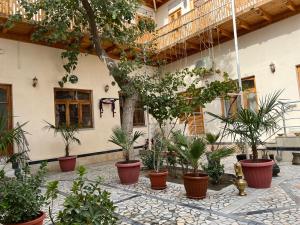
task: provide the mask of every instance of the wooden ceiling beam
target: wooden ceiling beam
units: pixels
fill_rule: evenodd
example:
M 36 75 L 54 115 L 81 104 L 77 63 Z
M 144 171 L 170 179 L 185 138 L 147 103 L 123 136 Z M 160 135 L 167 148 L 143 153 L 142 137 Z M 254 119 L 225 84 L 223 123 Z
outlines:
M 186 46 L 189 48 L 198 50 L 200 47 L 200 45 L 198 44 L 196 44 L 190 41 L 186 41 Z
M 273 20 L 272 16 L 268 13 L 262 9 L 261 8 L 257 8 L 253 10 L 257 13 L 256 14 L 260 16 L 264 19 L 269 22 L 272 22 Z
M 216 31 L 220 34 L 219 35 L 227 37 L 231 39 L 233 38 L 233 34 L 230 32 L 219 27 L 217 29 L 216 27 Z
M 294 12 L 297 11 L 297 7 L 296 6 L 291 0 L 287 0 L 285 4 L 288 9 Z
M 251 31 L 252 30 L 250 25 L 246 22 L 240 19 L 237 19 L 237 25 L 242 28 L 246 30 Z

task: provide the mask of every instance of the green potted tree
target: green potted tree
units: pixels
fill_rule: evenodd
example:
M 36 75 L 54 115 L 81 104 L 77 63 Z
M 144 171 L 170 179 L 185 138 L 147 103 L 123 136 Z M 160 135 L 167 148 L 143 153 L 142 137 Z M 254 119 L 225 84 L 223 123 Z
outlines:
M 185 136 L 179 132 L 174 132 L 173 137 L 173 141 L 178 153 L 187 161 L 190 167 L 192 167 L 192 172 L 188 172 L 183 175 L 184 185 L 186 192 L 187 198 L 198 199 L 202 199 L 206 197 L 207 190 L 208 186 L 208 175 L 199 171 L 200 162 L 199 161 L 201 157 L 206 151 L 206 145 L 205 141 L 201 138 L 189 138 Z
M 76 164 L 76 156 L 71 156 L 70 153 L 70 145 L 73 143 L 81 144 L 80 140 L 75 136 L 78 132 L 78 127 L 76 126 L 69 126 L 65 125 L 55 126 L 48 122 L 46 122 L 47 124 L 44 129 L 52 130 L 54 131 L 54 135 L 60 134 L 63 139 L 65 146 L 65 156 L 63 157 L 59 157 L 58 159 L 60 167 L 62 172 L 74 171 Z
M 273 160 L 265 159 L 258 159 L 257 145 L 264 144 L 262 140 L 263 135 L 266 134 L 274 133 L 278 126 L 277 124 L 280 116 L 278 109 L 278 103 L 277 101 L 281 93 L 281 91 L 268 95 L 260 100 L 257 110 L 247 109 L 244 108 L 237 111 L 237 113 L 226 118 L 210 113 L 209 114 L 219 119 L 228 125 L 226 129 L 228 135 L 232 135 L 234 139 L 242 138 L 251 146 L 253 159 L 249 160 L 242 160 L 241 163 L 244 175 L 249 187 L 258 188 L 269 188 L 272 180 L 272 169 L 274 162 Z
M 149 171 L 149 176 L 151 184 L 151 188 L 155 190 L 162 190 L 166 188 L 167 187 L 166 183 L 168 174 L 168 170 L 164 169 L 162 169 L 163 155 L 164 154 L 166 149 L 167 149 L 166 142 L 165 138 L 161 135 L 157 134 L 154 138 L 154 142 L 151 150 L 153 154 L 153 169 L 150 173 Z
M 42 210 L 43 206 L 45 206 L 47 202 L 45 197 L 42 193 L 40 188 L 43 183 L 46 170 L 46 164 L 42 164 L 39 170 L 35 176 L 31 174 L 28 167 L 23 169 L 24 173 L 19 173 L 17 177 L 6 177 L 4 171 L 0 171 L 0 224 L 9 225 L 42 225 L 46 214 Z
M 57 198 L 59 190 L 58 189 L 58 182 L 56 181 L 48 183 L 47 188 L 47 196 L 51 201 L 49 209 L 49 213 L 50 219 L 53 224 L 72 225 L 78 224 L 82 225 L 87 224 L 111 225 L 115 225 L 117 221 L 117 217 L 115 215 L 115 208 L 114 203 L 110 199 L 110 193 L 102 189 L 101 185 L 102 183 L 101 178 L 98 178 L 97 180 L 89 182 L 85 176 L 87 170 L 81 166 L 76 169 L 78 176 L 73 182 L 72 188 L 70 193 L 66 197 L 63 205 L 63 209 L 59 211 L 56 218 L 53 217 L 53 208 L 52 206 L 55 199 Z
M 134 147 L 134 143 L 138 140 L 137 139 L 143 135 L 143 133 L 138 131 L 135 131 L 133 135 L 129 134 L 124 130 L 122 128 L 116 127 L 118 128 L 113 129 L 113 134 L 110 139 L 109 141 L 117 145 L 122 148 L 125 161 L 121 161 L 116 163 L 116 166 L 118 170 L 118 174 L 121 182 L 123 184 L 132 184 L 137 182 L 139 177 L 141 164 L 139 160 L 130 160 L 130 154 Z

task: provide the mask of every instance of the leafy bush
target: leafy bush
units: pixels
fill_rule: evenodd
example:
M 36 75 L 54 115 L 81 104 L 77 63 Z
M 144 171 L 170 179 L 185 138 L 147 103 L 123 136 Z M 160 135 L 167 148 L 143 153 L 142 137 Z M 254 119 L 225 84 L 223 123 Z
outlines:
M 77 169 L 78 177 L 74 180 L 71 192 L 65 199 L 64 204 L 64 209 L 58 213 L 57 221 L 55 222 L 52 216 L 51 217 L 52 223 L 58 225 L 79 225 L 83 224 L 112 225 L 116 224 L 117 220 L 114 214 L 116 208 L 113 203 L 110 199 L 110 193 L 101 189 L 101 181 L 100 177 L 96 182 L 88 182 L 85 176 L 86 172 L 85 168 L 81 166 Z M 58 191 L 58 181 L 48 183 L 47 195 L 52 201 L 57 197 Z M 49 214 L 52 215 L 52 209 L 53 208 L 49 207 Z
M 154 152 L 150 150 L 146 150 L 141 156 L 141 159 L 143 163 L 143 165 L 147 167 L 147 169 L 152 170 L 154 170 L 154 162 L 156 165 L 155 159 L 158 159 L 154 157 Z M 163 161 L 161 157 L 160 159 L 159 158 L 160 162 L 159 162 L 161 166 L 163 163 Z
M 46 164 L 42 164 L 39 170 L 36 175 L 32 175 L 27 167 L 24 174 L 19 174 L 18 178 L 12 178 L 4 177 L 4 173 L 1 173 L 0 182 L 0 224 L 15 224 L 30 221 L 38 217 L 40 213 L 42 208 L 46 203 L 46 198 L 42 193 L 40 188 L 43 182 L 46 171 Z
M 234 152 L 234 149 L 232 148 L 223 147 L 208 153 L 207 154 L 208 165 L 202 165 L 203 170 L 207 173 L 212 180 L 214 184 L 219 184 L 221 178 L 224 173 L 224 165 L 221 165 L 220 160 L 221 162 L 221 159 L 226 157 L 230 155 Z

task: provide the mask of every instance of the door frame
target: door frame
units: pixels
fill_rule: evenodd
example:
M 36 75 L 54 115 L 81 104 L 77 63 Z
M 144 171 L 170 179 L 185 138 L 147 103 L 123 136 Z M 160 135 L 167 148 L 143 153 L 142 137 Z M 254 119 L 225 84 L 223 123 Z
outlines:
M 12 90 L 12 86 L 11 84 L 1 83 L 0 82 L 0 87 L 5 87 L 3 88 L 7 89 L 8 95 L 7 94 L 8 114 L 8 129 L 12 129 L 13 127 L 13 101 Z M 11 155 L 15 152 L 14 151 L 13 145 L 11 145 L 8 150 L 8 154 Z

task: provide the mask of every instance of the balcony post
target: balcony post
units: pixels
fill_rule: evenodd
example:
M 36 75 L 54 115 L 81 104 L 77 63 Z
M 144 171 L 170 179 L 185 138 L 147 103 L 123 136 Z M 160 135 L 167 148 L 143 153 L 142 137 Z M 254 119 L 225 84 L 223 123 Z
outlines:
M 239 99 L 240 99 L 239 103 L 241 103 L 237 106 L 240 108 L 243 108 L 244 104 L 243 93 L 242 83 L 240 67 L 239 50 L 238 41 L 237 30 L 236 15 L 235 4 L 235 0 L 231 0 L 232 17 L 233 23 L 234 41 L 235 46 L 236 62 L 236 69 L 238 77 L 239 93 Z

